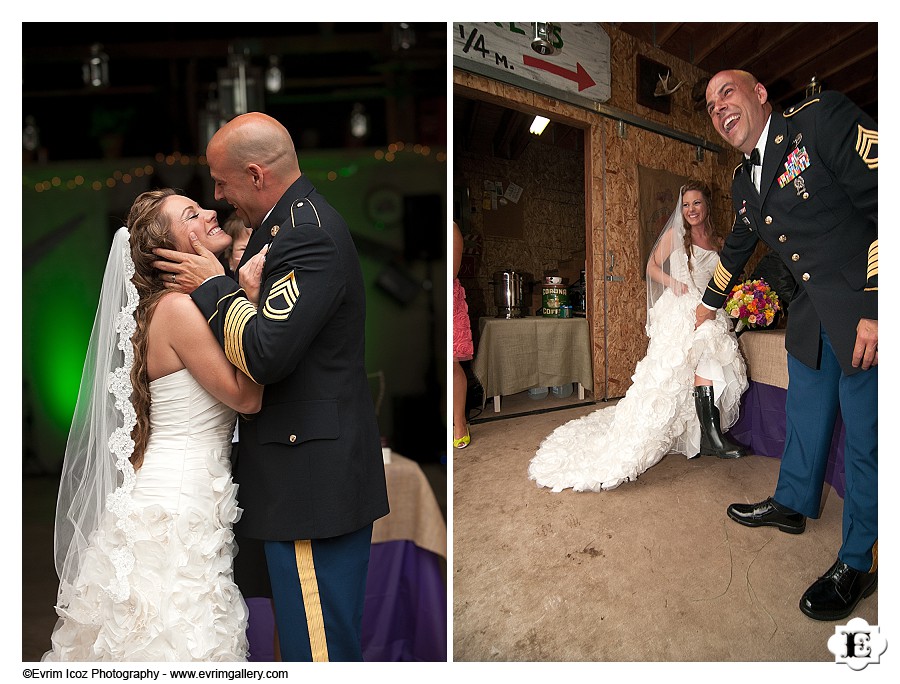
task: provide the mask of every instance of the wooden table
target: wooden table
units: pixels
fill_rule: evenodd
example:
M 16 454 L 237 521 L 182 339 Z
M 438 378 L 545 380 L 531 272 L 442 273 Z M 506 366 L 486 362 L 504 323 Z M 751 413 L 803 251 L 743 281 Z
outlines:
M 738 420 L 728 433 L 730 438 L 745 446 L 754 454 L 781 458 L 784 447 L 787 420 L 785 412 L 785 406 L 788 383 L 787 356 L 784 329 L 753 330 L 742 333 L 739 337 L 739 346 L 747 365 L 749 385 L 741 400 L 741 410 Z M 844 457 L 845 432 L 842 417 L 838 414 L 830 446 L 829 460 L 826 469 L 825 479 L 842 498 L 845 492 Z
M 500 411 L 500 396 L 515 394 L 532 388 L 559 386 L 574 382 L 578 384 L 578 398 L 584 399 L 584 389 L 592 390 L 593 382 L 589 327 L 586 318 L 525 317 L 515 319 L 485 318 L 479 319 L 480 341 L 472 366 L 473 372 L 484 389 L 484 396 L 493 398 L 495 413 Z

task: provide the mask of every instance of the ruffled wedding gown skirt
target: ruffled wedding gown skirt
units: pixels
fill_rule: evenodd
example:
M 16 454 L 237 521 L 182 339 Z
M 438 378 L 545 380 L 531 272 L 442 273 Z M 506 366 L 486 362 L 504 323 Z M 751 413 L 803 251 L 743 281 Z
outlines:
M 715 399 L 723 431 L 731 427 L 738 419 L 740 398 L 748 385 L 745 365 L 727 315 L 719 308 L 715 319 L 695 330 L 695 310 L 701 299 L 698 293 L 677 296 L 670 290 L 666 290 L 649 313 L 647 332 L 650 338 L 647 354 L 638 364 L 626 394 L 616 405 L 604 408 L 560 426 L 543 441 L 529 467 L 529 477 L 539 485 L 557 492 L 567 488 L 577 491 L 596 491 L 615 488 L 622 483 L 636 478 L 670 452 L 681 453 L 690 458 L 699 454 L 701 430 L 692 393 L 695 373 L 713 381 Z
M 105 590 L 117 573 L 109 552 L 121 545 L 122 532 L 115 528 L 116 517 L 108 513 L 91 539 L 66 607 L 57 606 L 58 621 L 52 635 L 52 649 L 43 656 L 44 661 L 237 661 L 247 659 L 247 607 L 233 580 L 232 564 L 235 548 L 232 525 L 240 516 L 230 470 L 230 454 L 235 412 L 209 395 L 185 369 L 151 382 L 151 437 L 142 466 L 137 472 L 133 493 L 135 533 L 133 548 L 134 565 L 127 577 L 131 595 L 118 603 Z

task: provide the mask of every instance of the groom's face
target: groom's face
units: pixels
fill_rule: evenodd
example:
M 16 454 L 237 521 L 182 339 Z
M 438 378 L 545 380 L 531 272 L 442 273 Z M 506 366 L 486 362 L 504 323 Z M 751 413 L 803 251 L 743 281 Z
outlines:
M 252 228 L 255 214 L 255 203 L 256 197 L 252 178 L 246 171 L 239 168 L 228 159 L 227 154 L 220 150 L 216 150 L 211 146 L 207 153 L 207 160 L 211 177 L 215 185 L 214 197 L 218 201 L 225 201 L 233 207 L 237 216 L 241 220 L 245 227 Z
M 707 110 L 714 127 L 723 139 L 742 152 L 749 154 L 755 147 L 765 127 L 771 107 L 768 103 L 766 89 L 749 74 L 741 71 L 723 71 L 715 75 L 709 82 L 706 92 Z

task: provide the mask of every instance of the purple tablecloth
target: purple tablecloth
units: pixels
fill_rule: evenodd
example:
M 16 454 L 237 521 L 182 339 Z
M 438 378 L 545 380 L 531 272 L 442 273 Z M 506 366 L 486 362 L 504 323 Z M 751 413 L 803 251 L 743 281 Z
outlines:
M 740 415 L 738 420 L 728 433 L 733 440 L 750 449 L 750 453 L 778 458 L 782 456 L 785 438 L 786 422 L 785 410 L 786 390 L 778 387 L 750 381 L 748 390 L 743 394 Z M 844 498 L 845 482 L 843 463 L 844 451 L 844 426 L 840 415 L 838 415 L 832 440 L 828 465 L 826 471 L 826 481 L 833 487 L 840 497 Z
M 438 555 L 420 548 L 410 541 L 401 540 L 372 544 L 362 625 L 362 644 L 364 661 L 413 661 L 446 662 L 447 624 L 446 591 Z M 248 636 L 251 662 L 271 662 L 274 658 L 274 621 L 269 598 L 245 597 L 249 608 Z

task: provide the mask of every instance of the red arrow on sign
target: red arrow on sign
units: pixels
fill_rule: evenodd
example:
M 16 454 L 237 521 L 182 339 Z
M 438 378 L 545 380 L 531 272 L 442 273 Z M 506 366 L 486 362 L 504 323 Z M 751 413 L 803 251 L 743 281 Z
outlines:
M 576 63 L 576 72 L 561 66 L 527 55 L 523 55 L 525 65 L 535 68 L 547 71 L 554 74 L 577 83 L 579 92 L 596 84 L 596 83 L 582 66 L 580 63 Z

